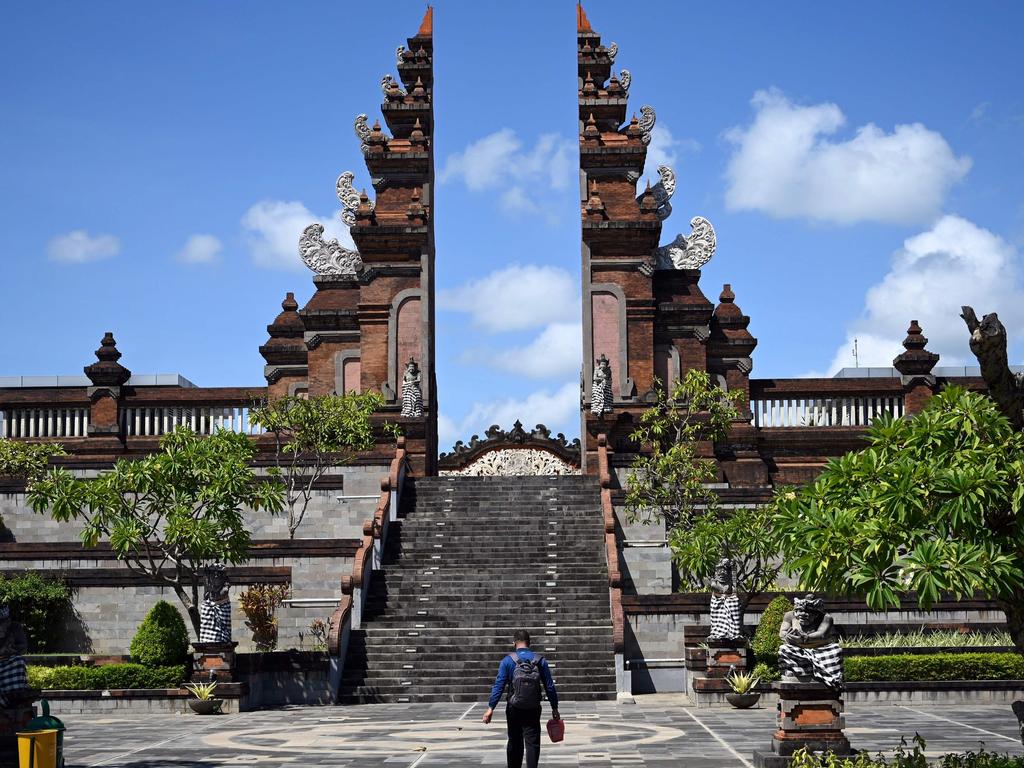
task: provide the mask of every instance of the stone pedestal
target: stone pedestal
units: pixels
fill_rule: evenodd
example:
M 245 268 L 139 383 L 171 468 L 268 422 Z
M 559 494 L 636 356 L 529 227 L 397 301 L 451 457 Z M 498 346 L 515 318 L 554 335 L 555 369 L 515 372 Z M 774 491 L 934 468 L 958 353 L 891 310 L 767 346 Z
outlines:
M 0 708 L 0 768 L 17 768 L 19 761 L 18 757 L 17 732 L 26 730 L 28 723 L 37 715 L 34 703 L 39 698 L 40 690 L 28 689 L 23 692 L 7 694 L 10 704 L 6 707 Z
M 818 752 L 829 751 L 841 756 L 854 754 L 844 732 L 843 701 L 840 693 L 818 682 L 802 683 L 776 682 L 770 687 L 778 696 L 777 731 L 773 734 L 770 751 L 754 751 L 754 768 L 783 768 L 788 765 L 793 754 L 801 749 Z
M 236 642 L 228 643 L 193 643 L 193 663 L 192 682 L 212 682 L 225 683 L 234 682 L 235 656 Z
M 706 676 L 713 678 L 723 678 L 729 675 L 731 671 L 746 672 L 751 668 L 751 653 L 746 641 L 741 639 L 736 641 L 718 640 L 708 640 L 706 655 Z

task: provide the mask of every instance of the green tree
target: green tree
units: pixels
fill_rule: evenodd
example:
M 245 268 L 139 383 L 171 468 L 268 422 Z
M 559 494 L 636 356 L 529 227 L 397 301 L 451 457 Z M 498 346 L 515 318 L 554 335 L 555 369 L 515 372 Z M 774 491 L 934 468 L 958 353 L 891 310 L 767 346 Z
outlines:
M 729 557 L 734 563 L 734 580 L 744 613 L 751 598 L 773 583 L 778 572 L 773 544 L 765 534 L 765 523 L 772 515 L 761 509 L 723 510 L 711 485 L 717 481 L 717 467 L 712 458 L 701 455 L 701 448 L 725 437 L 732 422 L 739 418 L 739 407 L 743 401 L 743 392 L 725 392 L 713 384 L 707 372 L 693 369 L 668 391 L 659 387 L 656 401 L 642 416 L 630 438 L 643 448 L 631 465 L 626 496 L 626 509 L 629 522 L 665 522 L 671 555 L 688 587 L 703 587 L 720 558 Z
M 81 537 L 87 547 L 106 539 L 119 559 L 132 571 L 154 579 L 174 590 L 187 612 L 198 640 L 199 604 L 204 565 L 214 562 L 238 563 L 246 559 L 250 538 L 243 514 L 244 508 L 276 514 L 284 508 L 284 495 L 281 483 L 258 478 L 250 465 L 256 450 L 249 437 L 221 430 L 205 438 L 183 427 L 161 437 L 159 452 L 139 459 L 120 459 L 112 470 L 92 479 L 81 479 L 62 469 L 53 470 L 29 486 L 28 501 L 37 513 L 49 512 L 58 521 L 80 520 L 84 525 Z
M 382 395 L 376 392 L 308 397 L 286 396 L 251 410 L 250 420 L 272 434 L 275 440 L 275 471 L 285 485 L 289 535 L 293 538 L 306 513 L 317 482 L 331 466 L 348 464 L 362 451 L 368 450 L 375 445 L 371 415 L 385 404 Z
M 868 447 L 831 461 L 813 484 L 777 494 L 773 528 L 788 571 L 799 576 L 802 587 L 835 594 L 864 595 L 872 610 L 894 608 L 912 592 L 920 609 L 927 610 L 946 592 L 961 598 L 979 592 L 998 601 L 1006 613 L 1009 630 L 1017 647 L 1024 650 L 1024 438 L 990 398 L 951 386 L 937 395 L 913 419 L 878 418 L 867 432 Z
M 19 478 L 30 482 L 46 471 L 50 457 L 66 455 L 63 446 L 57 443 L 32 443 L 11 439 L 0 439 L 0 476 Z
M 160 599 L 151 609 L 139 626 L 130 644 L 130 652 L 133 660 L 150 667 L 167 666 L 182 662 L 188 658 L 188 631 L 179 611 L 172 604 Z

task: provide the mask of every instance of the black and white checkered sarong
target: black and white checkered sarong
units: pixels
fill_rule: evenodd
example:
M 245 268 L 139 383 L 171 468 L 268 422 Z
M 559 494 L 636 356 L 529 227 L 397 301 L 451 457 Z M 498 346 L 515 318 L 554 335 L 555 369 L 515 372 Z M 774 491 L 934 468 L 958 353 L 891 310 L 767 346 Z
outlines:
M 719 596 L 712 594 L 710 603 L 711 623 L 709 638 L 716 639 L 736 639 L 742 637 L 739 599 L 737 595 Z
M 28 688 L 27 667 L 24 657 L 20 656 L 14 656 L 0 660 L 0 706 L 8 706 L 9 702 L 7 694 Z
M 206 598 L 200 606 L 200 643 L 231 643 L 232 632 L 231 625 L 231 606 L 229 601 L 218 603 Z
M 836 690 L 842 689 L 843 683 L 842 648 L 838 643 L 832 643 L 816 648 L 805 648 L 783 643 L 779 650 L 779 670 L 784 681 L 787 677 L 810 677 Z

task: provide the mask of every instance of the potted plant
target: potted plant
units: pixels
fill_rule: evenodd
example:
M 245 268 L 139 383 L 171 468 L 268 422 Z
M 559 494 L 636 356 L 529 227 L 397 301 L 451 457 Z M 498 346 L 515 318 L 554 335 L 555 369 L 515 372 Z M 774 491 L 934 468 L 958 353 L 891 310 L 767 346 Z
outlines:
M 188 703 L 191 709 L 197 714 L 203 715 L 220 714 L 224 699 L 214 698 L 214 692 L 217 686 L 216 682 L 209 683 L 195 683 L 185 685 L 185 688 L 191 692 L 195 698 L 189 699 Z
M 754 706 L 758 701 L 761 694 L 755 690 L 761 679 L 751 673 L 739 672 L 734 672 L 725 678 L 732 692 L 726 694 L 726 699 L 733 707 L 744 709 Z

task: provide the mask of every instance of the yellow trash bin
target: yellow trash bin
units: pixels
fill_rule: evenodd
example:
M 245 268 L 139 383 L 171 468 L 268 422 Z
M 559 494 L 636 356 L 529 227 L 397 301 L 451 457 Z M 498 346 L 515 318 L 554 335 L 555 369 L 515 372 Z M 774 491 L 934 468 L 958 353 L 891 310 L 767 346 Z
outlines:
M 57 731 L 53 728 L 44 730 L 30 731 L 17 733 L 19 753 L 19 768 L 56 768 Z

